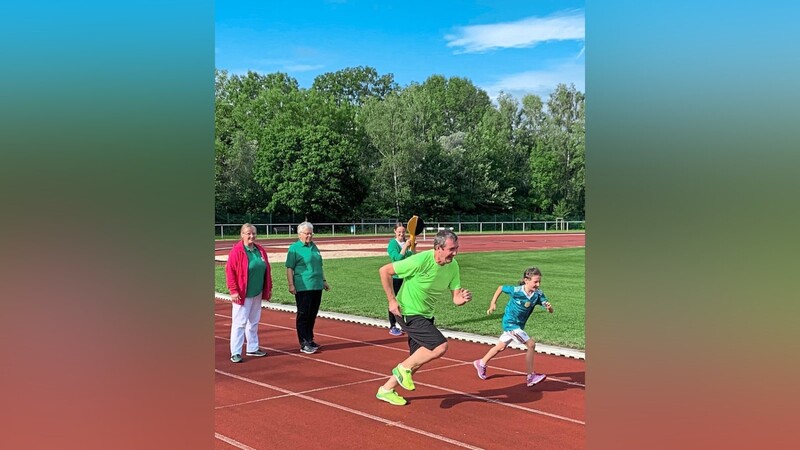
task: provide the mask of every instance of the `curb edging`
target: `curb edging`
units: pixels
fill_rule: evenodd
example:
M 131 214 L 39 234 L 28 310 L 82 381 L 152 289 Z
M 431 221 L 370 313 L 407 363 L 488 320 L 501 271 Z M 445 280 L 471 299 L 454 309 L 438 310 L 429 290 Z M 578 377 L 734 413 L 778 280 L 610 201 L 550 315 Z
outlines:
M 388 328 L 388 320 L 383 320 L 333 312 L 319 311 L 318 316 L 325 318 L 384 328 Z M 585 360 L 585 351 L 537 343 L 536 346 L 536 352 L 546 354 L 571 358 Z M 458 340 L 490 345 L 495 345 L 497 342 L 497 337 L 489 337 L 470 333 L 440 329 L 445 337 Z M 262 300 L 262 308 L 288 312 L 296 314 L 296 306 L 292 305 L 276 304 Z M 230 296 L 226 294 L 215 292 L 214 295 L 215 299 L 226 301 L 230 301 Z M 517 343 L 511 343 L 508 347 L 520 350 L 527 349 L 524 345 Z

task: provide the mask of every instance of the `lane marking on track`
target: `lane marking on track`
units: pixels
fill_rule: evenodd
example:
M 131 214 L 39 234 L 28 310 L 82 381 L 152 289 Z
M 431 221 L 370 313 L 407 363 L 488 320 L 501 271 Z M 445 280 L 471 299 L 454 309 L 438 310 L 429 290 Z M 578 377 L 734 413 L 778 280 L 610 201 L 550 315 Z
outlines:
M 459 367 L 472 364 L 471 360 L 470 362 L 460 362 L 455 364 L 419 370 L 418 372 L 422 373 L 444 369 Z M 580 383 L 564 380 L 548 375 L 547 380 L 554 381 L 582 388 L 585 388 L 585 385 Z M 494 370 L 508 372 L 520 375 L 527 375 L 526 372 L 494 366 L 487 366 Z M 508 355 L 504 357 L 496 357 L 491 360 L 494 361 L 498 359 L 521 358 L 524 354 L 522 355 Z
M 529 412 L 535 414 L 541 415 L 568 422 L 585 425 L 584 421 L 536 409 L 505 402 L 498 400 L 440 386 L 416 381 L 415 385 L 424 386 L 468 397 L 472 399 L 485 401 L 485 402 Z M 350 366 L 320 359 L 310 358 L 304 355 L 268 347 L 264 346 L 258 346 L 262 349 L 316 362 L 330 365 L 373 375 L 379 377 L 383 376 L 388 379 L 390 375 L 386 375 L 379 372 Z M 231 341 L 227 337 L 215 336 L 216 339 Z M 289 393 L 293 392 L 282 389 L 276 389 L 282 392 Z M 432 367 L 429 371 L 436 370 Z M 358 343 L 364 341 L 354 341 Z M 371 343 L 364 342 L 366 345 Z M 216 371 L 220 372 L 217 368 Z
M 395 347 L 342 337 L 321 333 L 314 333 L 317 335 L 339 340 L 388 349 L 400 352 L 407 353 L 408 350 Z M 585 388 L 585 384 L 564 380 L 554 377 L 548 377 L 549 380 L 579 387 Z M 445 361 L 456 362 L 455 366 L 460 365 L 471 365 L 473 361 L 464 361 L 445 356 L 438 359 Z M 287 330 L 295 330 L 295 328 L 284 326 L 265 323 L 259 320 L 259 325 L 263 325 L 269 327 Z M 519 371 L 492 366 L 492 369 L 526 376 L 526 372 Z M 519 353 L 520 354 L 497 356 L 494 360 L 515 357 L 524 357 L 525 353 Z M 231 316 L 215 313 L 215 316 L 231 319 Z M 437 370 L 439 368 L 430 368 L 428 369 L 423 369 L 422 372 Z
M 233 446 L 243 450 L 256 450 L 255 448 L 248 446 L 233 439 L 223 435 L 215 432 L 215 438 L 216 438 Z
M 481 448 L 473 446 L 463 442 L 406 425 L 401 422 L 393 421 L 361 411 L 357 410 L 341 405 L 294 392 L 272 385 L 231 373 L 215 369 L 215 372 L 246 382 L 282 392 L 286 394 L 353 414 L 365 418 L 412 432 L 461 447 L 470 449 L 481 450 Z
M 341 387 L 346 387 L 361 384 L 375 382 L 384 380 L 388 377 L 385 376 L 381 377 L 377 377 L 360 381 L 332 386 L 330 386 L 297 392 L 300 394 L 305 394 L 340 388 Z M 284 398 L 295 395 L 295 393 L 287 394 L 271 396 L 249 401 L 215 407 L 216 410 L 245 405 L 253 403 Z

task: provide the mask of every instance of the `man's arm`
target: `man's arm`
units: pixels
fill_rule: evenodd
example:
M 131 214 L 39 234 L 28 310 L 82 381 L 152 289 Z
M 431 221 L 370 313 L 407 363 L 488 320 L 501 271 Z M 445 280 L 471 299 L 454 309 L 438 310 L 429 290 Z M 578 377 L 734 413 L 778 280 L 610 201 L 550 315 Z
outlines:
M 401 312 L 393 291 L 392 275 L 396 273 L 394 269 L 393 263 L 388 263 L 380 268 L 379 271 L 381 282 L 388 300 L 388 308 L 390 312 L 396 316 L 401 316 Z

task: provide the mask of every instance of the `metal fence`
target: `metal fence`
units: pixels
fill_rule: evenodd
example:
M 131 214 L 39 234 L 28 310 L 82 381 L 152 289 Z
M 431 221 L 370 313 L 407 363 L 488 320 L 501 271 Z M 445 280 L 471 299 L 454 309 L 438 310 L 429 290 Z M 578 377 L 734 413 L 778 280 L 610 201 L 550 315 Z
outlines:
M 458 233 L 509 233 L 585 231 L 585 221 L 572 221 L 561 219 L 540 221 L 509 221 L 443 222 L 426 222 L 423 237 L 427 234 L 433 234 L 442 229 L 450 229 Z M 329 236 L 358 236 L 385 235 L 393 233 L 393 229 L 396 221 L 392 220 L 380 222 L 314 223 L 314 234 Z M 262 236 L 272 236 L 295 237 L 297 223 L 254 223 L 258 234 Z M 215 239 L 238 238 L 242 223 L 226 223 L 224 224 L 215 224 Z

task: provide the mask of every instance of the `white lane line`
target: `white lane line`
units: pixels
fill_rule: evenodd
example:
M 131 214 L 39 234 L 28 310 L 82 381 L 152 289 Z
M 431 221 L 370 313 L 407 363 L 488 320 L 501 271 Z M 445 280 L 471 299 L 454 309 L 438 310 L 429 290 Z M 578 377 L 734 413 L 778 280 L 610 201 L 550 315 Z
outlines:
M 314 333 L 317 335 L 339 340 L 377 347 L 388 349 L 405 353 L 407 353 L 408 349 L 402 349 L 381 344 L 377 344 L 363 341 L 321 333 Z M 548 376 L 548 380 L 575 386 L 585 388 L 584 384 L 579 383 Z M 473 361 L 463 361 L 445 356 L 439 360 L 455 362 L 458 365 L 470 365 Z M 261 322 L 260 320 L 259 325 L 263 325 L 269 327 L 288 330 L 295 330 L 295 328 Z M 526 375 L 526 372 L 518 371 L 492 366 L 493 369 L 522 375 Z M 498 356 L 493 359 L 497 359 L 515 357 L 523 357 L 526 353 Z M 231 316 L 215 313 L 215 316 L 231 319 Z M 424 371 L 436 370 L 436 368 L 424 369 Z M 291 353 L 282 352 L 290 355 Z
M 315 361 L 322 361 L 316 359 L 310 358 L 307 356 L 296 353 L 260 345 L 259 348 L 273 352 L 284 354 L 293 357 L 307 359 L 311 359 Z M 334 366 L 342 368 L 361 372 L 373 375 L 381 375 L 381 373 L 376 372 L 351 366 L 330 361 L 323 361 L 325 363 Z M 230 341 L 230 338 L 226 337 L 219 336 L 215 336 L 216 339 Z M 389 375 L 384 376 L 388 379 Z
M 216 438 L 233 446 L 243 450 L 256 450 L 255 448 L 248 446 L 233 439 L 223 435 L 215 432 L 215 438 Z
M 375 382 L 384 380 L 387 378 L 386 377 L 378 377 L 355 382 L 313 389 L 297 392 L 300 394 L 305 394 L 340 388 L 341 387 L 346 387 L 361 384 Z M 284 398 L 295 395 L 295 393 L 290 394 L 276 395 L 274 396 L 266 397 L 250 401 L 214 407 L 217 410 L 239 406 L 266 401 Z
M 524 411 L 582 425 L 585 425 L 585 422 L 575 419 L 532 408 L 504 402 L 499 400 L 472 394 L 462 391 L 455 390 L 440 386 L 421 382 L 415 382 L 415 384 L 465 396 L 470 398 Z M 303 358 L 308 360 L 369 374 L 380 377 L 382 375 L 388 379 L 390 375 L 385 375 L 379 372 L 359 368 L 320 359 L 312 358 L 302 355 L 264 346 L 260 346 L 259 348 L 299 358 Z M 215 336 L 216 339 L 229 341 L 230 339 L 225 337 Z M 283 392 L 291 393 L 292 391 L 280 390 Z
M 300 398 L 340 410 L 365 418 L 369 419 L 391 426 L 406 430 L 461 447 L 470 449 L 481 450 L 481 448 L 459 441 L 403 424 L 402 422 L 397 422 L 393 421 L 361 411 L 346 407 L 341 405 L 294 392 L 275 386 L 264 383 L 234 374 L 215 369 L 215 372 L 246 382 L 282 392 Z
M 468 362 L 459 362 L 454 364 L 419 370 L 418 372 L 422 373 L 444 369 L 468 365 L 472 365 L 472 361 Z M 548 375 L 547 380 L 559 382 L 571 385 L 578 387 L 585 388 L 585 385 L 580 383 L 564 380 Z M 498 370 L 520 375 L 527 375 L 527 373 L 521 371 L 492 366 L 487 366 L 494 370 Z M 513 357 L 520 357 L 520 355 L 508 355 L 503 358 L 507 359 Z M 493 360 L 499 359 L 501 358 L 493 358 Z

